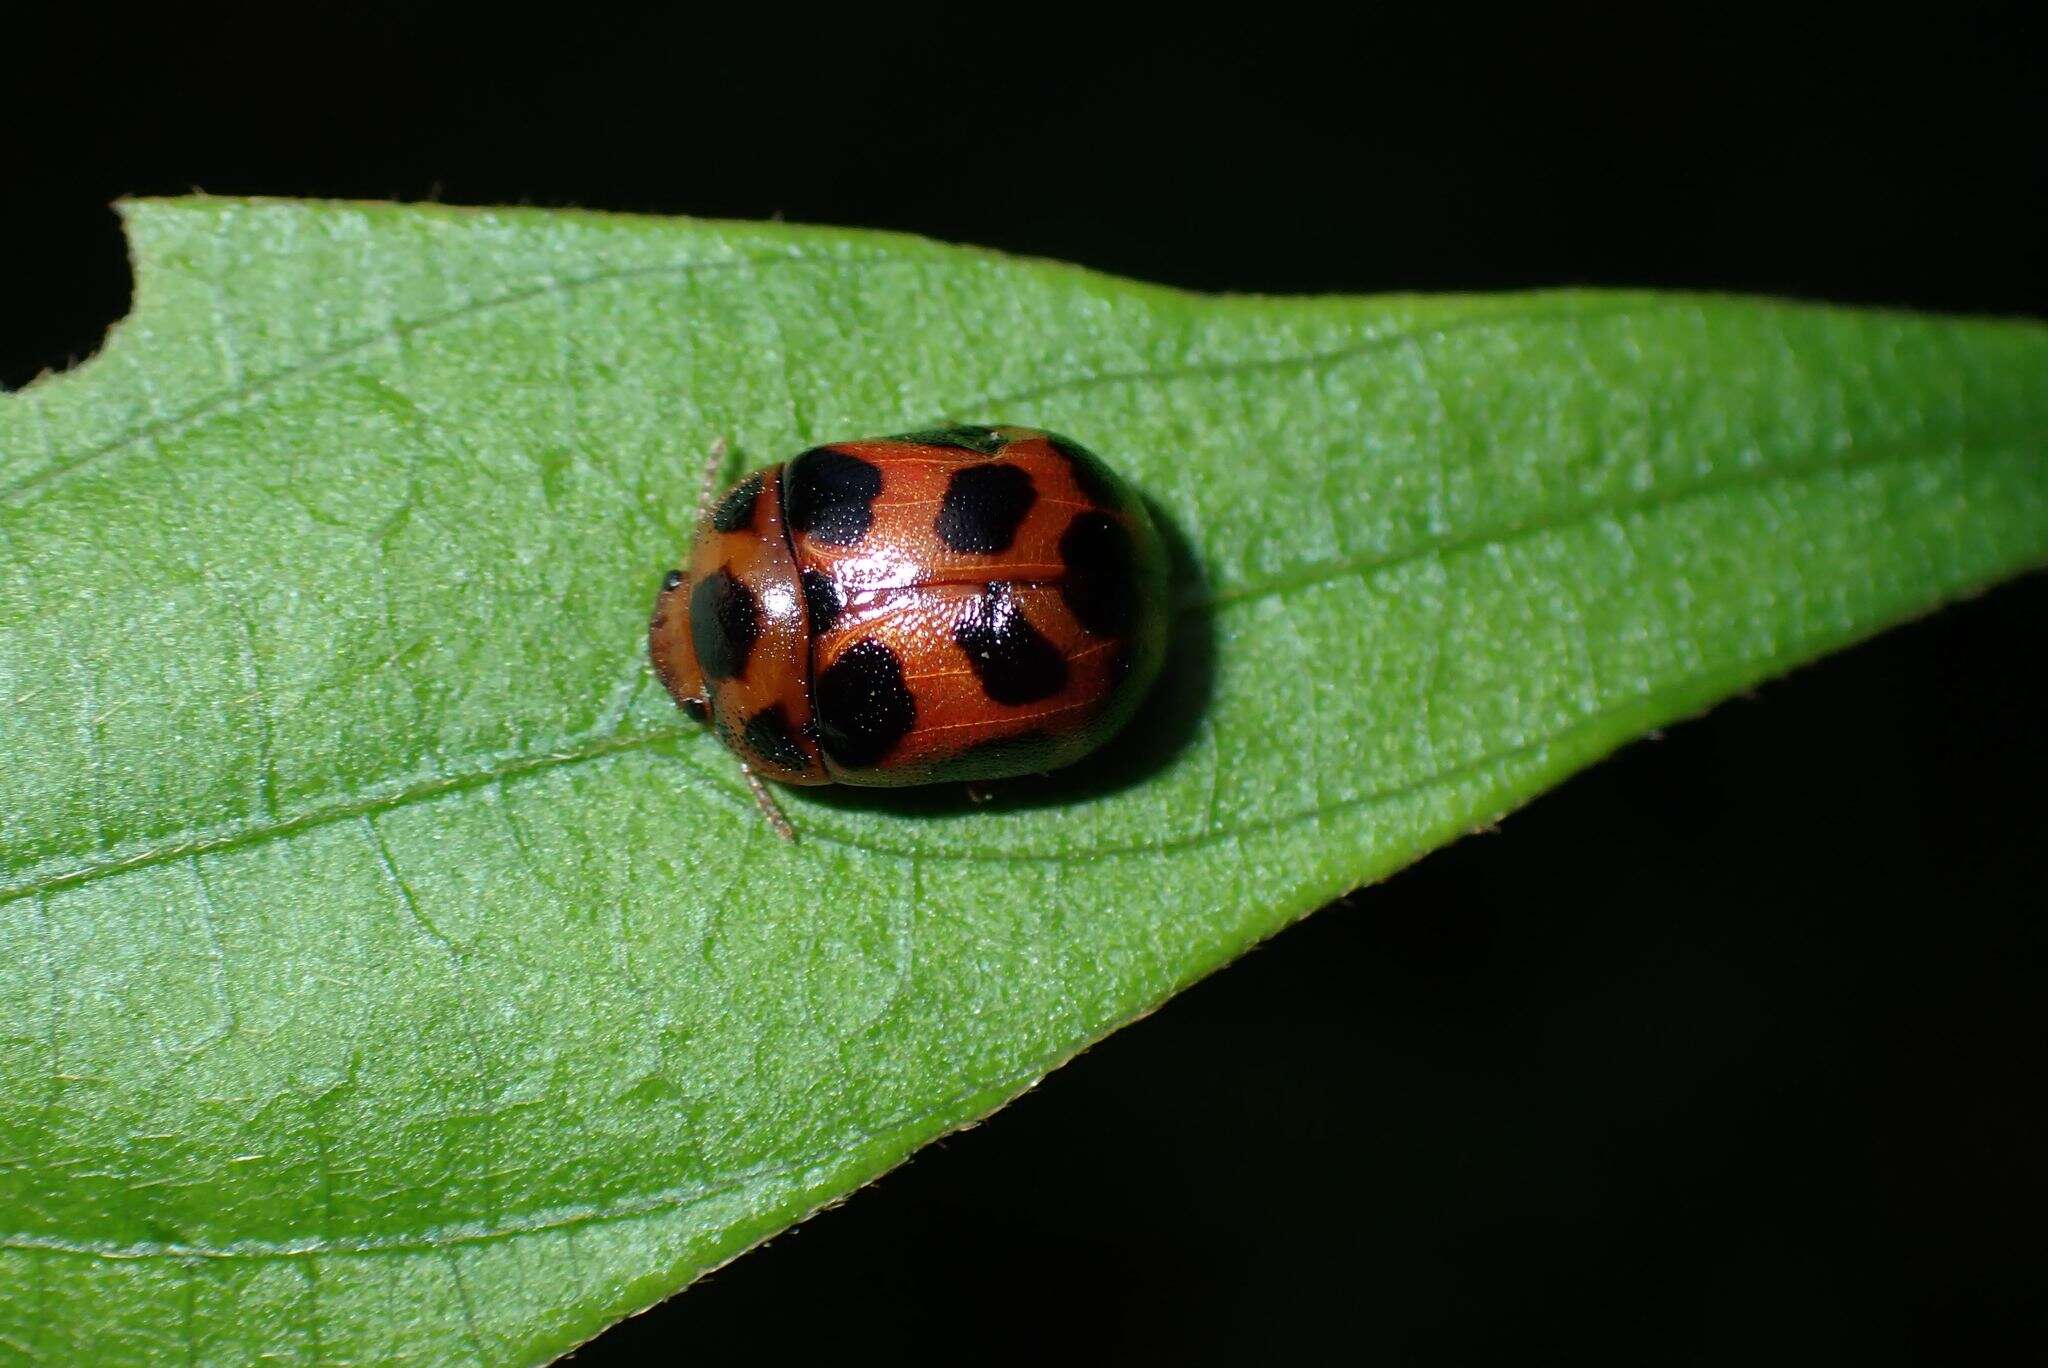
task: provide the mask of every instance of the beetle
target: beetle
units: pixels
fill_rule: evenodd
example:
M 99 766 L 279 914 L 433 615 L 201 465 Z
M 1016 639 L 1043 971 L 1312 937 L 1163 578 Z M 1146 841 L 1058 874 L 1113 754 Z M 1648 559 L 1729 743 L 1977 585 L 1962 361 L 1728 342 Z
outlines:
M 750 474 L 714 498 L 725 443 L 713 443 L 688 565 L 665 576 L 647 637 L 653 668 L 672 696 L 734 752 L 765 815 L 786 840 L 794 834 L 761 782 L 894 786 L 998 779 L 1064 767 L 1095 749 L 1129 719 L 1159 673 L 1167 636 L 1167 561 L 1158 529 L 1140 498 L 1092 452 L 1058 434 L 1016 426 L 961 425 L 894 436 L 828 443 Z

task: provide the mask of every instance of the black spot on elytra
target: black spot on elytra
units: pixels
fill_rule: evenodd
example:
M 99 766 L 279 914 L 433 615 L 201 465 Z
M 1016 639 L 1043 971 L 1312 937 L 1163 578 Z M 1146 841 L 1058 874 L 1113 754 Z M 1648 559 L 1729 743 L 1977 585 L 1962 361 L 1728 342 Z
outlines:
M 699 666 L 706 677 L 713 679 L 734 679 L 745 672 L 750 653 L 760 634 L 760 616 L 755 594 L 731 573 L 727 566 L 701 580 L 691 594 L 691 620 L 692 640 Z
M 992 554 L 1007 550 L 1038 496 L 1029 473 L 1019 466 L 1005 463 L 968 466 L 955 471 L 949 480 L 935 523 L 936 533 L 949 549 L 963 553 Z
M 1009 445 L 1010 439 L 1000 434 L 996 428 L 979 425 L 955 425 L 902 434 L 895 439 L 903 442 L 948 447 L 972 452 L 985 456 L 997 455 Z
M 814 448 L 791 461 L 785 471 L 783 497 L 785 518 L 790 529 L 831 545 L 842 546 L 856 544 L 873 525 L 873 502 L 883 487 L 880 469 L 866 460 L 828 448 Z
M 751 526 L 754 520 L 756 507 L 762 487 L 762 477 L 758 472 L 734 487 L 714 506 L 710 516 L 711 524 L 718 533 L 729 533 L 740 531 Z
M 1112 509 L 1122 506 L 1125 497 L 1121 481 L 1093 454 L 1069 439 L 1049 434 L 1046 440 L 1068 464 L 1073 478 L 1082 495 L 1100 508 Z
M 916 713 L 915 701 L 904 681 L 901 664 L 894 652 L 881 642 L 863 639 L 846 650 L 814 680 L 813 693 L 817 736 L 820 746 L 835 763 L 849 769 L 869 768 L 885 758 L 912 728 Z
M 668 572 L 663 581 L 663 592 L 671 592 L 680 587 L 686 577 L 683 571 L 676 569 Z
M 843 600 L 836 583 L 828 576 L 811 568 L 801 571 L 801 583 L 807 610 L 809 633 L 814 637 L 829 631 L 843 609 Z
M 1068 673 L 1065 659 L 1019 610 L 1008 583 L 997 582 L 989 584 L 982 597 L 970 604 L 955 626 L 954 636 L 987 695 L 991 700 L 1008 706 L 1046 699 L 1065 688 Z
M 743 738 L 747 747 L 766 762 L 785 770 L 802 770 L 807 768 L 807 757 L 798 742 L 782 705 L 778 702 L 748 718 L 743 731 Z
M 1066 604 L 1084 628 L 1095 635 L 1118 637 L 1130 633 L 1138 607 L 1138 594 L 1136 554 L 1131 535 L 1124 525 L 1102 512 L 1084 511 L 1075 516 L 1061 536 L 1058 549 L 1066 570 L 1059 587 Z

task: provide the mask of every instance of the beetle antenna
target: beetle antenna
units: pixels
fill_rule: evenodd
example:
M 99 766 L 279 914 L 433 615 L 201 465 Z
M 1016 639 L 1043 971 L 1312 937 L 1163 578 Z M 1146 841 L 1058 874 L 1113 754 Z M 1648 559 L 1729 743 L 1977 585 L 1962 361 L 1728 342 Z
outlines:
M 715 438 L 710 444 L 706 466 L 701 481 L 696 513 L 697 519 L 700 523 L 708 516 L 717 489 L 718 479 L 725 462 L 727 451 L 727 441 L 722 435 Z
M 762 780 L 749 766 L 742 764 L 742 773 L 763 816 L 778 836 L 785 842 L 794 843 L 796 839 L 795 830 Z

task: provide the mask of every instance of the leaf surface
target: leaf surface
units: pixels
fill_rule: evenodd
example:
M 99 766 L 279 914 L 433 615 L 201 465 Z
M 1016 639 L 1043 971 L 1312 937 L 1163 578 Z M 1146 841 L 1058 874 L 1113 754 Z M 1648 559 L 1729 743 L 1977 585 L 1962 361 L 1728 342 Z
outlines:
M 138 301 L 97 359 L 0 402 L 0 1359 L 530 1363 L 560 1352 L 995 1107 L 1080 1049 L 1314 907 L 1494 818 L 1621 743 L 1816 655 L 2040 562 L 2048 551 L 2048 331 L 2035 324 L 1947 320 L 1732 299 L 1582 292 L 1432 299 L 1210 299 L 883 234 L 576 214 L 197 200 L 128 205 Z M 674 709 L 645 667 L 642 632 L 655 587 L 684 551 L 702 452 L 721 433 L 751 467 L 825 441 L 956 421 L 1025 422 L 1069 433 L 1112 461 L 1155 501 L 1182 560 L 1175 650 L 1156 703 L 1102 761 L 971 808 L 951 794 L 792 793 L 801 844 L 782 848 L 756 818 L 733 762 Z

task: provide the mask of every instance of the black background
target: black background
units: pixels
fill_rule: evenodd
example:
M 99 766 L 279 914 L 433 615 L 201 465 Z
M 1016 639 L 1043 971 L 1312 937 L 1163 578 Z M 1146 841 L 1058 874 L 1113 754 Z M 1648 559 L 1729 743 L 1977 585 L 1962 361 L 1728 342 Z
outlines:
M 2036 577 L 1835 658 L 1611 760 L 1504 823 L 1320 914 L 1059 1072 L 1032 1096 L 578 1354 L 583 1365 L 726 1355 L 1231 1360 L 1348 1348 L 1388 1363 L 1461 1364 L 1604 1356 L 1663 1362 L 2037 1360 L 2048 1348 L 2048 1115 L 2043 1106 L 2043 719 L 2035 658 L 2048 588 Z M 1240 290 L 1488 289 L 1573 282 L 1745 290 L 1973 312 L 2048 312 L 2048 84 L 2040 6 L 1938 6 L 1897 27 L 1853 9 L 1456 11 L 1324 28 L 1267 6 L 1135 25 L 1095 11 L 765 13 L 753 26 L 679 6 L 594 5 L 518 15 L 367 7 L 135 18 L 94 5 L 8 16 L 0 210 L 0 380 L 11 385 L 91 350 L 130 287 L 110 199 L 191 190 L 583 206 L 898 227 L 1194 287 Z

